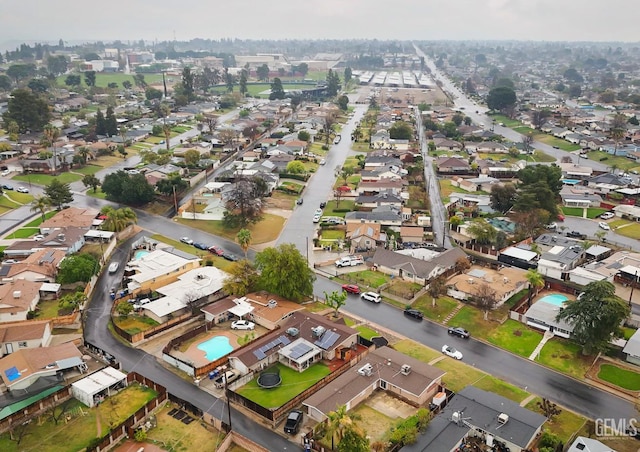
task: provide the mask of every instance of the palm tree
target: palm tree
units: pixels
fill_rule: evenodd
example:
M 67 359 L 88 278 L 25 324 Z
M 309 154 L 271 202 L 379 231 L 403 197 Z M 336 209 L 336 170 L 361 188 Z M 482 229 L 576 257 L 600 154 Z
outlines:
M 332 442 L 332 449 L 335 449 L 334 444 L 334 438 L 337 439 L 338 443 L 342 440 L 344 434 L 348 429 L 352 429 L 355 425 L 355 421 L 360 419 L 360 416 L 354 413 L 348 413 L 347 410 L 346 405 L 341 405 L 334 411 L 332 411 L 327 414 L 328 418 L 328 432 L 331 436 Z
M 48 147 L 52 147 L 54 155 L 53 158 L 53 172 L 55 176 L 57 169 L 57 154 L 56 149 L 54 145 L 57 139 L 60 135 L 60 130 L 56 127 L 50 125 L 46 125 L 43 131 L 43 143 Z
M 135 213 L 131 208 L 127 207 L 116 209 L 110 206 L 106 206 L 101 209 L 101 213 L 107 217 L 102 225 L 103 229 L 114 232 L 120 232 L 130 225 L 137 223 L 137 217 Z
M 91 153 L 90 149 L 87 147 L 83 146 L 78 149 L 77 154 L 82 158 L 83 164 L 86 164 Z
M 48 197 L 42 195 L 35 197 L 31 204 L 31 212 L 40 212 L 43 223 L 45 220 L 45 215 L 47 208 L 51 206 L 51 203 Z
M 240 246 L 243 249 L 246 260 L 247 256 L 248 250 L 251 244 L 252 240 L 251 232 L 247 229 L 244 228 L 239 230 L 236 237 L 238 242 Z
M 528 304 L 529 308 L 531 305 L 531 301 L 533 297 L 533 291 L 535 290 L 537 294 L 539 288 L 543 287 L 545 283 L 544 278 L 538 271 L 534 269 L 529 269 L 526 274 L 526 278 L 529 284 Z

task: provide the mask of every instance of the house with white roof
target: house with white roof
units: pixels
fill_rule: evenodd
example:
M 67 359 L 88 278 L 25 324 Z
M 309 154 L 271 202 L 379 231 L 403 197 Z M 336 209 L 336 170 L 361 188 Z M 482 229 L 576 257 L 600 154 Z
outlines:
M 131 295 L 134 295 L 140 292 L 149 292 L 164 286 L 177 280 L 180 275 L 200 266 L 201 259 L 194 255 L 183 252 L 172 247 L 167 248 L 156 249 L 145 255 L 131 261 L 126 266 L 125 271 L 126 285 Z

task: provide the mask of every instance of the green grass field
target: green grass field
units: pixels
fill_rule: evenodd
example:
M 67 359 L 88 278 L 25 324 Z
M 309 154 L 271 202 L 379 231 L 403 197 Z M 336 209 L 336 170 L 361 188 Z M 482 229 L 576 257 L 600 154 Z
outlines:
M 92 165 L 91 164 L 80 167 L 75 167 L 73 168 L 73 172 L 78 173 L 80 173 L 84 175 L 88 175 L 95 174 L 99 171 L 102 170 L 102 167 L 96 165 Z
M 70 183 L 78 181 L 83 178 L 83 174 L 76 174 L 67 172 L 63 172 L 56 176 L 41 174 L 19 175 L 13 177 L 13 180 L 16 180 L 28 183 L 32 183 L 46 186 L 50 184 L 53 179 L 57 179 L 59 181 L 63 183 Z
M 514 119 L 509 118 L 506 116 L 497 114 L 495 115 L 491 115 L 491 116 L 496 123 L 503 123 L 505 127 L 509 127 L 510 128 L 522 126 L 522 123 Z
M 569 207 L 563 206 L 562 211 L 565 215 L 569 216 L 582 217 L 583 215 L 583 209 L 578 207 Z M 592 219 L 596 218 L 603 213 L 607 211 L 607 209 L 591 207 L 587 208 L 587 218 Z
M 380 333 L 373 329 L 363 325 L 359 325 L 361 326 L 356 326 L 355 329 L 358 330 L 360 336 L 368 340 L 376 336 L 380 336 Z
M 435 307 L 432 304 L 432 298 L 427 294 L 421 296 L 412 304 L 412 308 L 420 310 L 426 317 L 435 321 L 441 322 L 457 307 L 458 303 L 456 300 L 446 297 L 441 297 L 436 300 Z
M 531 330 L 521 323 L 510 319 L 503 324 L 497 327 L 491 332 L 487 338 L 490 343 L 516 354 L 525 357 L 530 356 L 542 338 L 542 334 L 536 331 Z
M 593 362 L 594 356 L 582 356 L 582 348 L 577 344 L 565 339 L 554 337 L 545 344 L 540 353 L 537 359 L 539 363 L 579 379 L 583 379 L 586 372 Z
M 256 378 L 240 388 L 238 388 L 236 392 L 266 408 L 276 408 L 281 406 L 329 374 L 330 370 L 326 365 L 318 363 L 312 365 L 301 373 L 289 367 L 278 363 L 276 366 L 280 373 L 282 380 L 282 384 L 278 387 L 271 389 L 264 389 L 259 387 Z
M 640 170 L 640 164 L 634 160 L 627 158 L 623 156 L 614 156 L 603 151 L 592 151 L 587 154 L 590 159 L 595 161 L 600 162 L 611 167 L 615 166 L 617 168 L 624 171 L 635 170 Z
M 598 378 L 625 389 L 633 391 L 640 391 L 640 373 L 639 373 L 610 364 L 602 364 L 598 374 Z
M 554 417 L 553 422 L 547 422 L 545 426 L 543 426 L 543 430 L 548 431 L 558 436 L 565 443 L 571 438 L 573 434 L 582 428 L 586 421 L 585 418 L 566 409 L 560 407 L 562 411 L 560 414 Z M 541 414 L 543 414 L 541 409 L 538 405 L 542 398 L 537 397 L 525 405 L 525 408 Z
M 368 270 L 364 270 L 362 271 L 351 272 L 343 275 L 344 279 L 350 282 L 355 281 L 359 284 L 361 284 L 369 287 L 376 288 L 388 282 L 391 278 L 387 275 L 379 272 Z
M 252 244 L 256 245 L 270 242 L 277 239 L 284 225 L 285 218 L 283 217 L 271 214 L 262 214 L 262 220 L 257 223 L 246 226 L 252 235 Z M 238 232 L 241 227 L 229 229 L 224 227 L 222 221 L 204 221 L 180 218 L 175 218 L 178 222 L 214 235 L 221 236 L 230 240 L 235 241 Z
M 631 238 L 635 239 L 640 240 L 640 223 L 635 223 L 628 226 L 620 227 L 615 230 L 615 233 L 621 235 Z
M 347 210 L 352 211 L 355 207 L 355 201 L 347 200 L 341 200 L 338 208 L 336 205 L 336 200 L 331 200 L 333 201 L 328 201 L 323 214 L 325 216 L 332 216 L 345 218 L 346 212 L 336 212 L 335 209 L 343 210 Z
M 23 239 L 31 237 L 36 235 L 40 233 L 39 227 L 35 227 L 29 228 L 24 227 L 14 231 L 10 234 L 4 237 L 7 239 Z

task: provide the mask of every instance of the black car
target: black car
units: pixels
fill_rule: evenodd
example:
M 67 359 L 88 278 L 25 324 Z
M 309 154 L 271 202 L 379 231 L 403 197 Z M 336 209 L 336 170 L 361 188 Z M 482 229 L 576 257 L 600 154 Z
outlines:
M 410 317 L 420 320 L 422 320 L 424 316 L 422 312 L 416 309 L 407 308 L 404 310 L 404 314 Z
M 470 337 L 470 333 L 466 330 L 460 327 L 449 327 L 448 330 L 448 334 L 455 335 L 462 338 L 467 339 Z
M 295 409 L 291 411 L 288 416 L 284 426 L 284 432 L 288 434 L 296 434 L 299 430 L 302 423 L 303 417 L 303 411 Z
M 321 207 L 319 208 L 325 208 L 326 206 L 326 202 L 321 202 L 319 206 Z
M 229 261 L 230 261 L 234 262 L 239 260 L 237 256 L 233 254 L 228 252 L 224 252 L 222 255 L 223 258 Z
M 571 231 L 566 233 L 566 236 L 571 238 L 586 239 L 586 234 L 581 233 L 577 231 Z
M 3 184 L 2 187 L 2 189 L 7 190 L 14 190 L 13 186 L 7 185 L 8 184 Z
M 303 198 L 299 198 L 296 200 L 296 204 L 298 205 L 302 205 L 303 203 Z
M 201 250 L 208 250 L 209 247 L 206 244 L 198 242 L 195 242 L 194 241 L 193 246 Z

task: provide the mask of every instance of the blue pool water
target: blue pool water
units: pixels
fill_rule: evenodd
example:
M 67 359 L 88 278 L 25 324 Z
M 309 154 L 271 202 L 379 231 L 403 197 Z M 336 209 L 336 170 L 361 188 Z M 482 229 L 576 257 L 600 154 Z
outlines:
M 206 341 L 198 344 L 197 348 L 205 352 L 206 354 L 206 358 L 210 361 L 214 361 L 221 357 L 226 355 L 232 351 L 233 351 L 233 347 L 231 346 L 227 337 L 223 336 L 216 336 Z
M 552 294 L 544 297 L 539 300 L 553 305 L 561 307 L 565 301 L 569 300 L 566 296 L 559 294 Z
M 570 185 L 576 185 L 580 183 L 581 182 L 580 180 L 572 179 L 564 179 L 562 180 L 563 184 Z
M 137 260 L 141 259 L 144 256 L 150 253 L 146 250 L 139 250 L 135 252 L 134 259 Z

